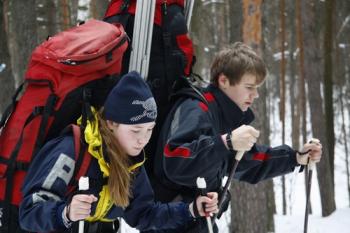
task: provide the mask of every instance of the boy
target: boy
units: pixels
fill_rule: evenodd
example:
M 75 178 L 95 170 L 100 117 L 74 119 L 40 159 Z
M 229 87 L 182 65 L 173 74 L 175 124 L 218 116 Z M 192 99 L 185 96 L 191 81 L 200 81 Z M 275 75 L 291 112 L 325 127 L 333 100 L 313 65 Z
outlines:
M 303 152 L 311 150 L 306 156 L 300 155 L 297 151 L 286 145 L 272 148 L 268 146 L 255 144 L 259 135 L 259 131 L 248 125 L 254 120 L 254 115 L 250 107 L 258 96 L 258 88 L 265 80 L 267 71 L 263 60 L 247 45 L 238 42 L 219 52 L 215 58 L 211 67 L 211 81 L 204 93 L 207 103 L 192 98 L 188 98 L 175 104 L 163 126 L 159 140 L 154 166 L 155 176 L 152 180 L 157 199 L 162 202 L 178 200 L 188 201 L 197 195 L 196 178 L 203 177 L 207 180 L 207 191 L 220 191 L 223 177 L 228 175 L 232 165 L 234 157 L 237 151 L 246 151 L 236 170 L 235 179 L 248 182 L 253 184 L 263 180 L 291 172 L 298 166 L 307 164 L 308 156 L 312 161 L 320 162 L 323 146 L 319 143 L 306 143 L 303 148 Z M 190 224 L 183 228 L 165 232 L 207 232 L 205 220 Z

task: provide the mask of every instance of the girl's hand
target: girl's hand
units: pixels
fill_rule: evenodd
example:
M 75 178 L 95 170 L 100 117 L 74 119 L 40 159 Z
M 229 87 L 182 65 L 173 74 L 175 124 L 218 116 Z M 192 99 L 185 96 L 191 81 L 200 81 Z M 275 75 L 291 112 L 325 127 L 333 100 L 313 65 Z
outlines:
M 90 216 L 92 203 L 97 201 L 98 199 L 94 195 L 78 194 L 79 195 L 74 195 L 71 202 L 68 207 L 65 208 L 66 214 L 70 221 L 77 221 L 82 220 Z
M 206 195 L 208 196 L 201 196 L 197 197 L 196 202 L 197 209 L 200 216 L 208 216 L 208 215 L 212 216 L 213 214 L 218 212 L 218 194 L 215 192 L 210 192 Z M 193 203 L 191 203 L 190 208 L 192 215 L 196 217 L 194 213 L 193 212 Z M 205 210 L 203 210 L 203 205 L 205 206 Z

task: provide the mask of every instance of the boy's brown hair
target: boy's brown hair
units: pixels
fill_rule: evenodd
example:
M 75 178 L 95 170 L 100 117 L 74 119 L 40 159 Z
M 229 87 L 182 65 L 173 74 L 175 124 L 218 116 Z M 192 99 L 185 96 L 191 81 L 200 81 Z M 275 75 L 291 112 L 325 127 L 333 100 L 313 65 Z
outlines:
M 257 78 L 257 85 L 261 84 L 265 79 L 267 71 L 265 64 L 261 57 L 256 54 L 254 50 L 247 45 L 241 42 L 237 42 L 232 45 L 225 48 L 218 53 L 215 57 L 211 67 L 211 83 L 216 86 L 218 86 L 218 79 L 221 74 L 225 75 L 229 79 L 230 85 L 234 85 L 240 82 L 243 75 L 247 73 L 255 75 Z

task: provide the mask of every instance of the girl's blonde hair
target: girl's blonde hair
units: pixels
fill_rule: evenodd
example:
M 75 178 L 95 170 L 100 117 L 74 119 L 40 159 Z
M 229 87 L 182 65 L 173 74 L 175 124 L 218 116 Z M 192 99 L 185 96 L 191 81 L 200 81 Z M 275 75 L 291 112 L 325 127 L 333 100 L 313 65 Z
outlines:
M 120 144 L 115 138 L 112 131 L 108 128 L 107 123 L 103 116 L 103 107 L 98 114 L 99 124 L 99 128 L 103 141 L 105 145 L 106 152 L 104 152 L 108 157 L 109 161 L 110 175 L 108 181 L 108 186 L 111 198 L 115 205 L 122 207 L 127 207 L 129 204 L 129 199 L 132 195 L 130 185 L 131 187 L 132 176 L 128 170 L 128 168 L 130 165 L 130 161 L 129 157 L 121 148 Z

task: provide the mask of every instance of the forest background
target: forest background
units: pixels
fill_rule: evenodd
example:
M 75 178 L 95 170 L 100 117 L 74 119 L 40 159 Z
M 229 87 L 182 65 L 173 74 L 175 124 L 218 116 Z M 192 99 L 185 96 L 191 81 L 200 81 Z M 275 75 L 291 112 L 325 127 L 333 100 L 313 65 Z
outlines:
M 350 127 L 350 1 L 342 0 L 280 0 L 276 1 L 250 0 L 195 0 L 190 34 L 194 42 L 197 59 L 195 71 L 205 78 L 209 78 L 209 67 L 215 53 L 225 46 L 236 41 L 242 41 L 253 47 L 264 58 L 269 70 L 268 78 L 259 91 L 260 97 L 254 107 L 257 118 L 254 126 L 261 130 L 260 143 L 276 145 L 286 143 L 300 149 L 303 143 L 313 136 L 322 140 L 324 155 L 317 167 L 317 180 L 321 214 L 324 218 L 330 215 L 337 209 L 336 192 L 343 192 L 348 208 L 350 204 L 349 160 L 348 144 Z M 109 0 L 0 0 L 0 115 L 10 102 L 15 90 L 24 79 L 25 72 L 32 50 L 49 36 L 69 28 L 81 21 L 90 18 L 102 19 Z M 276 211 L 276 203 L 280 208 L 281 214 L 288 214 L 291 204 L 290 194 L 293 187 L 290 177 L 284 177 L 252 185 L 235 182 L 231 187 L 232 199 L 230 232 L 240 233 L 275 232 L 274 215 Z M 341 172 L 342 186 L 336 188 L 335 173 L 337 169 Z

